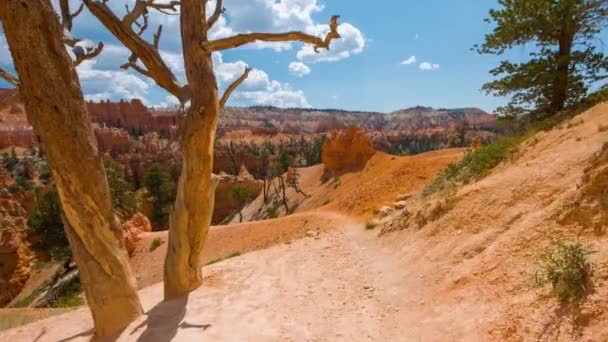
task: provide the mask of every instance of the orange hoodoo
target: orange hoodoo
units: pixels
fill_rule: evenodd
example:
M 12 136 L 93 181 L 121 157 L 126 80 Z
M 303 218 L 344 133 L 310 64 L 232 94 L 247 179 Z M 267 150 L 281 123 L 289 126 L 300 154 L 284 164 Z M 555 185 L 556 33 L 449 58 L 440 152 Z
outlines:
M 355 126 L 352 126 L 342 131 L 332 131 L 325 141 L 322 151 L 322 161 L 325 166 L 325 172 L 340 172 L 359 169 L 363 167 L 374 154 L 376 152 L 370 140 L 365 131 Z

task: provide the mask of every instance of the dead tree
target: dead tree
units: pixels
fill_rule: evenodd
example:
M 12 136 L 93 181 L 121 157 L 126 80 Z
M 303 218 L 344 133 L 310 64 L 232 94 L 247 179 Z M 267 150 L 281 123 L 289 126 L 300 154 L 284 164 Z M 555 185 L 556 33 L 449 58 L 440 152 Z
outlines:
M 182 171 L 178 186 L 178 192 L 170 222 L 169 240 L 164 273 L 164 289 L 165 299 L 182 296 L 199 287 L 202 281 L 200 254 L 210 225 L 214 204 L 215 183 L 212 177 L 212 169 L 215 135 L 220 112 L 235 89 L 246 80 L 251 69 L 247 68 L 220 96 L 212 62 L 212 53 L 230 49 L 258 41 L 275 42 L 298 41 L 314 45 L 315 49 L 328 48 L 332 39 L 339 38 L 337 16 L 332 17 L 329 34 L 323 39 L 300 32 L 274 33 L 247 33 L 210 41 L 208 33 L 224 12 L 223 1 L 217 0 L 213 13 L 207 13 L 206 7 L 208 0 L 183 0 L 160 3 L 153 0 L 140 0 L 120 19 L 106 4 L 107 0 L 83 0 L 85 4 L 106 28 L 132 52 L 131 56 L 123 68 L 131 68 L 152 79 L 160 86 L 176 97 L 183 105 L 189 102 L 189 106 L 180 122 L 184 154 Z M 157 10 L 163 12 L 172 11 L 177 12 L 177 6 L 181 6 L 180 21 L 183 54 L 187 84 L 180 84 L 159 53 L 159 42 L 163 26 L 158 27 L 152 43 L 145 41 L 141 35 L 147 27 L 149 10 Z
M 69 31 L 64 30 L 74 17 L 67 6 L 69 17 L 63 19 L 65 25 L 61 25 L 49 0 L 2 0 L 0 4 L 0 17 L 18 76 L 1 76 L 16 86 L 20 98 L 24 103 L 28 117 L 45 150 L 58 191 L 64 216 L 65 229 L 75 260 L 79 267 L 81 279 L 98 336 L 111 335 L 124 328 L 143 312 L 137 295 L 134 278 L 129 267 L 127 253 L 124 247 L 121 227 L 114 214 L 102 159 L 99 153 L 74 65 L 97 54 L 87 55 L 86 51 L 72 58 L 64 45 L 77 44 L 77 40 L 66 41 Z

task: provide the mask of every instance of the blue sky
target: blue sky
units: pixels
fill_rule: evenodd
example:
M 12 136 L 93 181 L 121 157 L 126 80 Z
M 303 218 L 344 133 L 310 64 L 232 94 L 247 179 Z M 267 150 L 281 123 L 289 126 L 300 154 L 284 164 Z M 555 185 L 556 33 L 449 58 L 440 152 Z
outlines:
M 486 95 L 480 91 L 481 85 L 491 79 L 488 71 L 500 61 L 497 57 L 477 54 L 469 49 L 476 43 L 480 43 L 491 27 L 483 21 L 495 1 L 469 0 L 434 0 L 420 1 L 398 0 L 376 0 L 372 2 L 353 0 L 225 0 L 226 14 L 217 26 L 213 36 L 220 37 L 250 30 L 276 32 L 295 29 L 322 35 L 332 14 L 341 14 L 340 31 L 345 38 L 332 44 L 332 50 L 316 56 L 300 44 L 257 45 L 224 52 L 215 58 L 216 72 L 222 88 L 239 75 L 246 64 L 256 69 L 251 78 L 231 99 L 230 105 L 252 105 L 305 106 L 388 112 L 410 106 L 454 107 L 475 106 L 491 112 L 505 100 Z M 97 60 L 85 63 L 78 68 L 84 93 L 90 100 L 142 97 L 148 105 L 166 105 L 174 102 L 167 92 L 155 86 L 153 82 L 132 71 L 126 72 L 119 69 L 130 54 L 86 11 L 76 19 L 74 35 L 106 43 L 106 48 Z M 183 65 L 180 58 L 180 42 L 177 17 L 153 13 L 149 35 L 159 22 L 165 26 L 161 44 L 163 54 L 178 77 L 183 79 Z M 5 41 L 0 38 L 0 65 L 10 68 L 10 58 Z M 124 14 L 124 0 L 110 0 L 110 4 L 118 14 Z

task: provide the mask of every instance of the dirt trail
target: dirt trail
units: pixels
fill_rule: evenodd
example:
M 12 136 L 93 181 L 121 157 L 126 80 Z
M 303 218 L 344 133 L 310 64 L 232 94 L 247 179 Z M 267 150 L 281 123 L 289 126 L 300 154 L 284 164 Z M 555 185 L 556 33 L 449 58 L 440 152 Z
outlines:
M 339 214 L 324 213 L 330 221 L 342 221 L 342 227 L 316 236 L 254 252 L 206 267 L 204 288 L 191 294 L 188 300 L 179 300 L 158 305 L 162 295 L 162 284 L 157 284 L 140 291 L 147 314 L 127 328 L 117 341 L 166 341 L 173 339 L 187 341 L 203 338 L 210 341 L 307 341 L 337 341 L 400 340 L 407 331 L 408 340 L 445 340 L 447 327 L 441 321 L 431 322 L 431 329 L 425 326 L 425 314 L 433 315 L 423 308 L 424 302 L 418 299 L 425 290 L 419 283 L 404 284 L 408 279 L 403 273 L 394 271 L 404 266 L 396 254 L 384 246 L 373 232 L 365 231 L 361 225 Z M 74 313 L 54 317 L 0 334 L 0 340 L 31 341 L 56 341 L 68 338 L 72 341 L 89 341 L 91 322 L 87 309 L 81 309 Z

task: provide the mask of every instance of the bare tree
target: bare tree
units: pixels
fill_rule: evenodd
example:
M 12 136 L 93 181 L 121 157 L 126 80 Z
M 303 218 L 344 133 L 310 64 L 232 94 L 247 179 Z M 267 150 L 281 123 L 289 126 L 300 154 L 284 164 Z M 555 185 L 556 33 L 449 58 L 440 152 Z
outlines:
M 120 18 L 106 5 L 107 0 L 83 0 L 85 4 L 107 29 L 131 51 L 131 56 L 123 68 L 131 68 L 142 74 L 155 80 L 157 84 L 178 98 L 182 104 L 191 103 L 180 122 L 184 152 L 183 167 L 178 186 L 178 191 L 170 224 L 169 241 L 164 273 L 165 299 L 181 296 L 199 287 L 202 281 L 200 254 L 209 228 L 213 211 L 216 182 L 212 174 L 213 153 L 216 128 L 220 112 L 234 90 L 245 81 L 250 71 L 247 67 L 241 76 L 228 87 L 222 96 L 219 95 L 217 83 L 213 68 L 212 53 L 237 47 L 258 41 L 275 42 L 298 41 L 314 45 L 315 49 L 328 48 L 332 39 L 339 38 L 337 21 L 338 15 L 332 18 L 329 32 L 324 39 L 300 32 L 274 33 L 247 33 L 210 41 L 208 33 L 224 12 L 223 0 L 217 0 L 213 13 L 207 13 L 207 0 L 184 0 L 159 3 L 152 0 L 137 0 L 133 9 L 128 9 L 127 14 Z M 183 55 L 187 81 L 187 85 L 181 85 L 163 60 L 159 52 L 159 41 L 163 26 L 158 27 L 151 44 L 140 37 L 147 27 L 149 10 L 178 12 L 177 6 L 181 6 L 180 20 Z
M 75 65 L 98 54 L 104 45 L 91 49 L 78 44 L 80 40 L 70 37 L 69 32 L 75 13 L 70 13 L 66 0 L 62 0 L 63 25 L 58 19 L 49 0 L 2 0 L 0 4 L 0 18 L 17 72 L 18 78 L 4 71 L 0 76 L 17 88 L 19 97 L 24 103 L 28 117 L 46 152 L 57 187 L 63 212 L 64 225 L 81 277 L 98 336 L 106 336 L 117 332 L 141 315 L 142 310 L 136 290 L 135 281 L 129 267 L 127 255 L 122 238 L 122 230 L 112 208 L 109 189 L 103 164 L 95 139 L 76 72 Z M 65 45 L 80 48 L 67 51 Z

